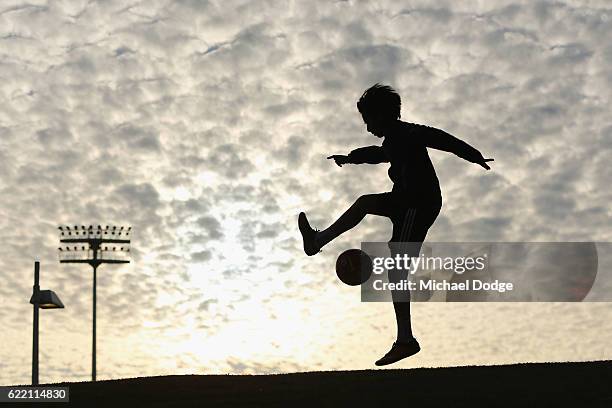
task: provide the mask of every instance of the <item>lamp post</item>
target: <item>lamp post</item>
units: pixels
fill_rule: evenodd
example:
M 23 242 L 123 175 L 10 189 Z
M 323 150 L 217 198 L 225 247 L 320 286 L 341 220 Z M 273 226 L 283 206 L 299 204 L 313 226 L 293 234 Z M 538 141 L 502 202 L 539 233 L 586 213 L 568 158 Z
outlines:
M 74 244 L 59 248 L 60 263 L 86 263 L 93 267 L 93 308 L 92 331 L 92 381 L 96 382 L 96 291 L 97 269 L 101 263 L 118 264 L 129 263 L 131 227 L 117 226 L 107 226 L 103 228 L 98 224 L 96 229 L 92 224 L 87 227 L 74 225 L 76 226 L 59 226 L 60 236 L 60 242 L 66 244 Z
M 35 261 L 34 281 L 33 292 L 30 301 L 33 306 L 33 338 L 32 361 L 32 385 L 39 385 L 39 308 L 44 309 L 65 308 L 58 296 L 52 290 L 41 290 L 39 285 L 40 265 L 39 261 Z

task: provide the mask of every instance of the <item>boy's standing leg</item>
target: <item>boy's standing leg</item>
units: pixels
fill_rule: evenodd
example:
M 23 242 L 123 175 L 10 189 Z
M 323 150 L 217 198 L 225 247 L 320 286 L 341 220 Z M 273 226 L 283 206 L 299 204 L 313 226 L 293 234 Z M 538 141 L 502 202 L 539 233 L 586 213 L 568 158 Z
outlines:
M 406 255 L 411 258 L 419 256 L 420 250 L 428 230 L 435 220 L 440 210 L 440 206 L 433 205 L 417 208 L 410 208 L 400 217 L 393 217 L 393 235 L 389 245 L 391 257 Z M 388 353 L 375 363 L 380 366 L 393 363 L 415 354 L 420 350 L 420 346 L 412 334 L 411 319 L 410 292 L 407 288 L 403 290 L 392 290 L 392 297 L 397 326 L 397 339 Z M 409 271 L 405 269 L 390 269 L 388 273 L 389 282 L 398 283 L 409 279 Z

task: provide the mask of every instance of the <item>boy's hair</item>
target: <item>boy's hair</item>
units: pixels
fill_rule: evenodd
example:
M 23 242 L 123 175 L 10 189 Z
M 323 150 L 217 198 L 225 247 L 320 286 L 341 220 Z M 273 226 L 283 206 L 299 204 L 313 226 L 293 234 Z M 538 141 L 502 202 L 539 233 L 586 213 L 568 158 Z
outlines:
M 377 83 L 366 90 L 362 95 L 357 103 L 357 108 L 362 115 L 377 115 L 394 120 L 400 118 L 401 102 L 400 96 L 392 87 L 378 83 Z

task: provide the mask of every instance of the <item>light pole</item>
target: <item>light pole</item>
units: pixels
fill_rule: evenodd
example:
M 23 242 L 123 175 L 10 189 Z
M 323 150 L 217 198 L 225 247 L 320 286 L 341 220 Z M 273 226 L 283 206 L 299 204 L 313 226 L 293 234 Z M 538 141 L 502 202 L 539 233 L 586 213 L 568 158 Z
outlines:
M 32 361 L 32 385 L 39 385 L 39 308 L 44 309 L 65 308 L 58 296 L 52 290 L 41 290 L 39 285 L 40 265 L 39 261 L 35 261 L 33 293 L 29 302 L 33 305 L 33 338 Z
M 93 308 L 92 331 L 92 381 L 96 382 L 96 291 L 97 269 L 101 263 L 118 264 L 129 263 L 131 227 L 107 226 L 103 228 L 98 224 L 96 229 L 92 225 L 86 226 L 60 226 L 60 243 L 71 244 L 59 248 L 60 263 L 86 263 L 92 266 L 93 270 Z

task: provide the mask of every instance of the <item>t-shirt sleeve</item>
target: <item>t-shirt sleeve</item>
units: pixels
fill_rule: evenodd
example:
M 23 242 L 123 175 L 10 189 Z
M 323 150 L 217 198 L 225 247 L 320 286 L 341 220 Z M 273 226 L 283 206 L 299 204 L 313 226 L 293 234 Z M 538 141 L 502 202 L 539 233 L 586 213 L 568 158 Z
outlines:
M 355 164 L 363 164 L 361 163 L 376 164 L 386 162 L 388 161 L 383 148 L 381 146 L 377 146 L 369 146 L 356 149 L 350 152 L 348 156 L 350 163 Z
M 483 160 L 482 154 L 476 149 L 465 142 L 453 136 L 442 130 L 424 125 L 409 123 L 408 129 L 410 130 L 412 140 L 416 143 L 435 149 L 450 152 L 468 161 L 475 163 Z

